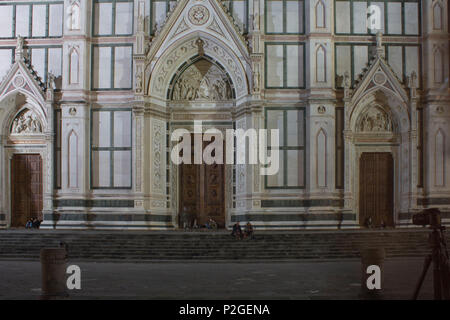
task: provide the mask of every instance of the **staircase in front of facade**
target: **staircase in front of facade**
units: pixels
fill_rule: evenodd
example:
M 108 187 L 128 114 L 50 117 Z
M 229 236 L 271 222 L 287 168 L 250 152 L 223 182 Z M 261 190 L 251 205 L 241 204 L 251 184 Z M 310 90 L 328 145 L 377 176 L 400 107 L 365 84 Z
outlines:
M 235 240 L 226 231 L 209 232 L 147 231 L 60 231 L 38 230 L 0 230 L 0 260 L 38 260 L 41 248 L 58 246 L 61 241 L 68 245 L 70 261 L 121 261 L 125 262 L 154 261 L 211 261 L 215 260 L 238 261 L 265 261 L 306 260 L 311 259 L 318 260 L 360 258 L 360 249 L 366 246 L 381 246 L 385 248 L 387 257 L 424 257 L 430 250 L 428 244 L 429 229 L 405 229 L 397 230 L 299 231 L 295 232 L 291 231 L 257 232 L 254 240 Z

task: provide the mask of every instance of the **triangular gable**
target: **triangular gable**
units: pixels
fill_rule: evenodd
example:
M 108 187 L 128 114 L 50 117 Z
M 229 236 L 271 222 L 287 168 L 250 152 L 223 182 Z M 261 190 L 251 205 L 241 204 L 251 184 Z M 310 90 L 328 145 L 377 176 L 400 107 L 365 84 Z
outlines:
M 198 32 L 209 33 L 229 46 L 231 50 L 241 57 L 249 62 L 249 50 L 247 46 L 246 41 L 239 29 L 223 4 L 217 0 L 204 0 L 200 1 L 186 0 L 180 0 L 169 14 L 165 22 L 157 32 L 147 55 L 147 60 L 150 61 L 158 57 L 173 43 L 179 39 L 189 34 Z
M 352 104 L 356 105 L 359 100 L 367 94 L 381 88 L 390 92 L 406 103 L 409 101 L 409 97 L 401 82 L 384 58 L 384 49 L 382 48 L 381 41 L 382 36 L 379 32 L 377 35 L 377 43 L 376 54 L 369 63 L 369 67 L 360 76 L 360 80 L 356 85 L 352 93 L 351 100 Z
M 15 61 L 2 81 L 0 85 L 0 101 L 7 95 L 15 91 L 21 92 L 36 99 L 42 106 L 45 104 L 45 86 L 32 68 L 31 64 L 23 52 L 23 48 L 18 46 L 16 49 Z

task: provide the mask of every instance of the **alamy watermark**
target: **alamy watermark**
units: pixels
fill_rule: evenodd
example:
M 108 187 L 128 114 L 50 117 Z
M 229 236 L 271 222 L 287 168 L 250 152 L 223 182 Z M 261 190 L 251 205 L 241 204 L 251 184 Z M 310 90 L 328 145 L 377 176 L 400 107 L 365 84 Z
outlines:
M 381 30 L 381 9 L 378 5 L 372 4 L 367 7 L 367 28 L 372 31 L 377 31 Z
M 279 172 L 279 129 L 255 129 L 251 128 L 246 130 L 240 129 L 226 129 L 225 136 L 221 131 L 216 128 L 211 128 L 203 131 L 202 121 L 194 121 L 194 131 L 192 135 L 187 129 L 181 128 L 177 129 L 172 132 L 171 137 L 171 142 L 178 142 L 171 150 L 171 159 L 174 164 L 238 164 L 261 164 L 260 175 L 273 175 Z M 267 141 L 269 130 L 270 132 L 270 146 L 268 146 Z M 204 142 L 210 143 L 203 149 Z

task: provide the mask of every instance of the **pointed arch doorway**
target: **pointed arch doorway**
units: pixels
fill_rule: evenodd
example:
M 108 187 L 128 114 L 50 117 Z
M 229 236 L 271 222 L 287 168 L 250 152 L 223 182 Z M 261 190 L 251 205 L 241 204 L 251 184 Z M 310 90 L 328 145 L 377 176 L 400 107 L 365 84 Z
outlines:
M 203 129 L 217 129 L 222 133 L 218 135 L 213 134 L 205 139 L 206 133 L 195 132 L 190 128 L 184 128 L 191 132 L 187 135 L 191 142 L 191 163 L 184 163 L 179 165 L 179 184 L 178 225 L 182 227 L 195 221 L 199 225 L 205 225 L 211 217 L 221 229 L 226 227 L 226 168 L 224 157 L 220 163 L 205 164 L 205 162 L 194 164 L 194 154 L 195 150 L 194 143 L 196 137 L 203 141 L 201 155 L 208 145 L 216 144 L 221 146 L 223 156 L 225 156 L 225 145 L 224 140 L 220 141 L 215 140 L 225 136 L 223 121 L 216 121 L 225 117 L 231 119 L 231 109 L 235 95 L 235 90 L 230 77 L 223 67 L 215 60 L 205 55 L 190 58 L 180 69 L 171 81 L 168 96 L 171 101 L 174 115 L 178 118 L 183 113 L 191 120 L 200 120 L 206 124 Z M 231 121 L 228 128 L 232 128 Z
M 11 107 L 8 113 L 3 120 L 3 126 L 6 138 L 4 149 L 5 159 L 5 171 L 8 178 L 5 182 L 9 188 L 9 192 L 5 194 L 10 212 L 9 226 L 15 228 L 21 228 L 25 227 L 27 221 L 34 218 L 43 221 L 44 189 L 45 184 L 51 177 L 45 178 L 44 172 L 46 165 L 47 148 L 44 130 L 45 130 L 45 122 L 34 103 L 30 98 L 21 93 L 17 93 L 2 101 L 2 105 Z

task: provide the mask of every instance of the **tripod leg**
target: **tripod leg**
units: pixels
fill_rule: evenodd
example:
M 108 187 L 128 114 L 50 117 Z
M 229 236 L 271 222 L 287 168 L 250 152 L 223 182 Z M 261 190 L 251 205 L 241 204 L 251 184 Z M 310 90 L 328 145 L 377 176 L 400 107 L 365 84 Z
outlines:
M 445 300 L 450 300 L 450 271 L 449 264 L 448 260 L 445 255 L 442 255 L 441 259 L 441 271 L 442 287 L 443 295 Z
M 432 260 L 432 256 L 430 255 L 428 255 L 425 257 L 423 269 L 418 282 L 415 289 L 412 300 L 417 300 L 418 295 L 422 286 L 423 282 L 427 272 Z
M 441 269 L 440 253 L 438 252 L 434 252 L 436 253 L 433 253 L 433 275 L 434 295 L 434 300 L 441 300 L 442 298 L 442 284 Z

